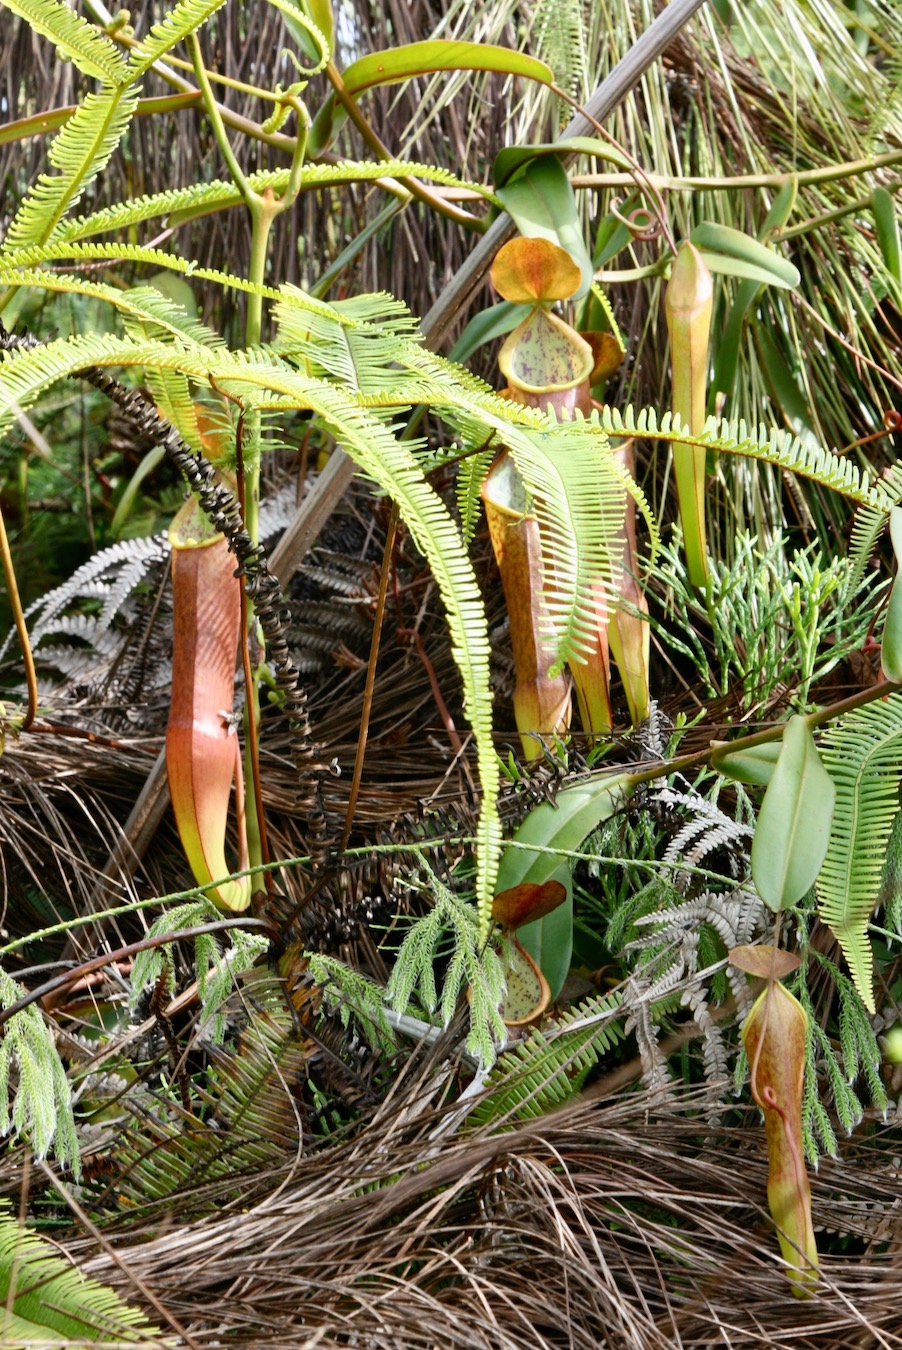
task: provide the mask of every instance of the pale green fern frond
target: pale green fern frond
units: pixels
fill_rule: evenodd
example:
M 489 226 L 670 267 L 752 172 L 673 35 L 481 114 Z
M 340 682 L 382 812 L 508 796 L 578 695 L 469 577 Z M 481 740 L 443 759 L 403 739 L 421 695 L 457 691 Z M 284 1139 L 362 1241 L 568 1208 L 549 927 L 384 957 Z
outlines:
M 158 1347 L 166 1343 L 141 1311 L 128 1305 L 114 1290 L 83 1276 L 75 1265 L 60 1256 L 54 1246 L 21 1226 L 4 1200 L 0 1214 L 0 1339 L 9 1350 L 21 1346 L 64 1346 L 80 1348 L 89 1345 Z
M 58 175 L 41 174 L 24 199 L 10 226 L 2 251 L 7 256 L 15 249 L 42 243 L 50 238 L 63 216 L 79 200 L 85 189 L 104 168 L 128 127 L 138 101 L 138 90 L 113 85 L 88 95 L 51 143 L 48 156 L 53 167 L 59 170 Z
M 133 49 L 130 62 L 131 79 L 138 79 L 157 61 L 173 47 L 199 28 L 224 4 L 226 0 L 181 0 L 161 21 L 153 25 L 150 34 Z
M 138 317 L 133 314 L 123 313 L 126 333 L 137 338 L 161 339 L 171 335 L 177 341 L 215 348 L 225 346 L 219 335 L 187 314 L 183 307 L 164 296 L 152 286 L 131 289 L 129 293 L 148 317 Z M 190 384 L 181 372 L 160 370 L 150 366 L 145 374 L 156 406 L 187 443 L 196 448 L 202 447 L 195 404 Z
M 84 73 L 110 85 L 127 83 L 129 77 L 127 63 L 113 42 L 61 0 L 1 0 L 6 8 L 26 20 L 31 28 L 52 42 L 64 58 L 70 59 Z
M 485 947 L 478 911 L 457 896 L 433 874 L 426 872 L 422 884 L 432 894 L 433 906 L 429 912 L 412 923 L 399 950 L 386 993 L 390 1004 L 397 1012 L 405 1012 L 414 998 L 429 1015 L 438 1013 L 446 1026 L 450 1022 L 461 997 L 466 993 L 469 1000 L 470 1026 L 465 1048 L 484 1065 L 492 1065 L 497 1053 L 497 1046 L 506 1040 L 506 1031 L 499 1009 L 504 990 L 504 975 L 498 956 L 490 947 Z M 440 995 L 435 981 L 435 962 L 444 958 L 447 963 Z
M 208 326 L 190 315 L 182 305 L 166 296 L 152 285 L 134 287 L 125 293 L 135 307 L 125 317 L 133 332 L 140 331 L 142 336 L 149 338 L 171 338 L 183 343 L 212 349 L 219 348 L 225 349 L 225 344 L 221 336 Z
M 365 296 L 366 302 L 341 303 L 333 307 L 313 302 L 302 292 L 286 286 L 285 297 L 273 308 L 279 324 L 279 335 L 273 349 L 299 363 L 307 375 L 318 378 L 327 378 L 367 395 L 386 393 L 403 397 L 403 380 L 400 376 L 398 359 L 407 347 L 401 340 L 416 336 L 416 322 L 404 305 L 387 295 Z
M 661 440 L 703 446 L 719 452 L 762 460 L 807 478 L 854 501 L 879 508 L 886 505 L 886 494 L 881 488 L 869 482 L 857 465 L 820 446 L 804 442 L 790 433 L 773 428 L 750 429 L 743 420 L 732 422 L 710 418 L 700 435 L 692 435 L 680 427 L 675 429 L 669 412 L 659 419 L 653 409 L 643 409 L 636 415 L 631 407 L 624 413 L 606 407 L 601 414 L 593 414 L 609 434 L 620 436 L 634 435 Z
M 485 449 L 472 450 L 462 459 L 458 472 L 456 486 L 457 503 L 463 537 L 466 543 L 470 543 L 474 537 L 481 510 L 481 500 L 480 493 L 483 482 L 498 452 L 498 444 L 494 437 L 490 435 Z
M 207 213 L 242 205 L 245 199 L 232 181 L 216 180 L 179 189 L 170 189 L 105 207 L 88 216 L 74 218 L 61 225 L 56 237 L 68 241 L 84 239 L 93 235 L 131 228 L 137 224 L 167 216 L 172 224 L 180 224 Z M 373 181 L 386 177 L 414 177 L 448 186 L 474 191 L 492 201 L 495 196 L 483 185 L 459 178 L 445 169 L 410 161 L 390 160 L 365 163 L 346 161 L 335 164 L 310 163 L 304 166 L 300 191 L 312 191 L 354 182 Z M 289 169 L 258 171 L 247 176 L 250 187 L 259 194 L 269 190 L 277 197 L 289 186 Z
M 816 885 L 820 914 L 839 940 L 858 992 L 869 1011 L 875 1012 L 873 989 L 873 956 L 867 933 L 868 920 L 880 899 L 885 855 L 898 808 L 902 766 L 902 693 L 896 693 L 849 714 L 823 734 L 821 757 L 837 791 L 828 850 Z
M 578 660 L 597 643 L 598 613 L 598 581 L 602 582 L 608 595 L 619 590 L 623 529 L 627 497 L 624 471 L 611 454 L 608 443 L 591 424 L 570 423 L 557 430 L 526 434 L 517 427 L 504 435 L 533 504 L 539 526 L 545 570 L 544 600 L 559 661 Z
M 849 546 L 849 556 L 850 568 L 844 591 L 844 599 L 849 602 L 856 593 L 864 578 L 868 564 L 879 539 L 886 526 L 889 503 L 885 509 L 874 506 L 863 506 L 855 514 Z
M 588 41 L 584 0 L 540 0 L 533 12 L 531 34 L 535 45 L 532 49 L 535 56 L 545 61 L 555 73 L 556 83 L 578 101 L 582 101 L 591 88 L 587 61 Z M 565 100 L 558 98 L 558 118 L 561 129 L 571 116 L 570 106 Z
M 591 997 L 562 1017 L 557 1025 L 532 1030 L 527 1038 L 516 1043 L 497 1062 L 487 1082 L 487 1095 L 472 1112 L 471 1121 L 480 1124 L 511 1123 L 537 1117 L 564 1104 L 581 1088 L 587 1075 L 601 1057 L 623 1037 L 623 1017 L 618 994 Z
M 76 1177 L 80 1171 L 79 1151 L 76 1136 L 69 1083 L 52 1036 L 37 1005 L 33 1004 L 10 1017 L 5 1025 L 0 1043 L 0 1135 L 7 1135 L 11 1130 L 27 1139 L 36 1154 L 42 1158 L 53 1148 L 58 1161 L 71 1168 Z M 0 968 L 0 1006 L 7 1009 L 24 996 L 26 990 Z M 10 1098 L 10 1077 L 14 1066 L 19 1076 L 12 1104 Z
M 531 410 L 528 421 L 493 395 L 462 386 L 445 390 L 446 414 L 460 429 L 469 447 L 478 448 L 492 432 L 509 449 L 525 486 L 539 527 L 546 569 L 545 586 L 546 617 L 559 661 L 581 660 L 596 640 L 599 617 L 599 582 L 607 594 L 617 593 L 622 562 L 622 531 L 628 495 L 645 502 L 621 464 L 613 457 L 606 435 L 597 423 L 580 420 L 558 423 Z M 648 520 L 653 541 L 658 535 L 650 514 Z M 465 490 L 472 497 L 476 485 L 470 480 Z

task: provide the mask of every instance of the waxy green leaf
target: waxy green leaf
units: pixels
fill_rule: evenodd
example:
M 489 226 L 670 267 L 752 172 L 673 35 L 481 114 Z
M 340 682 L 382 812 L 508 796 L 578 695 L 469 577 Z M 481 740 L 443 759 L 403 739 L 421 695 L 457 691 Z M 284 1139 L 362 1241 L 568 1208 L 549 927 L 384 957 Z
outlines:
M 889 273 L 902 285 L 902 248 L 900 244 L 898 205 L 894 196 L 884 188 L 878 187 L 873 190 L 871 202 L 877 240 L 883 260 Z
M 355 99 L 366 90 L 426 75 L 459 70 L 490 71 L 521 76 L 546 85 L 553 82 L 553 71 L 544 62 L 520 52 L 487 43 L 440 40 L 429 40 L 404 45 L 394 49 L 370 53 L 351 64 L 340 76 L 345 92 Z M 308 153 L 315 156 L 325 150 L 347 118 L 347 113 L 333 93 L 316 113 L 308 139 Z
M 902 574 L 902 508 L 894 507 L 890 513 L 890 533 L 897 565 L 897 570 L 887 607 L 881 646 L 881 667 L 885 679 L 902 684 L 902 583 L 899 578 Z
M 600 139 L 588 137 L 574 137 L 556 142 L 525 146 L 512 146 L 500 151 L 494 160 L 493 175 L 496 189 L 504 186 L 521 169 L 534 160 L 544 157 L 582 154 L 600 158 L 627 172 L 632 171 L 632 166 L 626 156 L 616 147 Z
M 709 396 L 709 412 L 714 412 L 719 395 L 732 395 L 739 358 L 740 343 L 747 314 L 760 289 L 759 280 L 746 279 L 737 287 L 725 329 L 717 344 L 717 351 Z M 785 225 L 794 208 L 798 189 L 797 175 L 792 175 L 783 185 L 777 194 L 758 234 L 759 242 L 766 243 L 771 233 Z
M 711 761 L 714 768 L 720 773 L 738 782 L 766 786 L 770 783 L 782 746 L 780 741 L 773 741 L 746 748 L 733 748 L 733 742 L 718 742 L 714 743 Z
M 702 222 L 691 231 L 690 240 L 695 247 L 705 251 L 707 264 L 712 271 L 729 271 L 731 275 L 749 277 L 758 281 L 784 288 L 793 288 L 799 286 L 800 276 L 797 268 L 773 249 L 741 231 L 711 222 Z M 708 257 L 709 253 L 720 260 L 717 264 Z
M 566 788 L 558 793 L 554 803 L 544 802 L 531 811 L 516 832 L 502 856 L 498 874 L 498 889 L 510 888 L 525 881 L 541 883 L 556 876 L 561 865 L 560 852 L 569 853 L 576 852 L 599 824 L 624 807 L 633 788 L 633 777 L 629 772 L 601 777 Z
M 795 715 L 789 721 L 784 732 L 782 748 L 762 804 L 751 852 L 752 877 L 761 899 L 775 912 L 790 907 L 801 899 L 815 882 L 827 851 L 835 797 L 835 788 L 821 761 L 806 719 Z

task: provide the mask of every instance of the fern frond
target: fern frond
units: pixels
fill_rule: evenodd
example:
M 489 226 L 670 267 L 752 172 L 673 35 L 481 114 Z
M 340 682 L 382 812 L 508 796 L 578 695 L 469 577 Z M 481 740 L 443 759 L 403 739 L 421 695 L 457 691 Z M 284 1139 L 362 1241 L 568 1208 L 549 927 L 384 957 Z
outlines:
M 150 67 L 173 47 L 197 29 L 224 4 L 226 0 L 182 0 L 159 22 L 154 24 L 149 35 L 141 40 L 132 52 L 130 60 L 130 75 L 133 80 L 139 79 Z
M 139 318 L 133 314 L 123 314 L 126 333 L 137 338 L 163 339 L 171 335 L 175 340 L 213 348 L 225 346 L 220 336 L 204 324 L 189 316 L 184 307 L 164 296 L 152 286 L 133 288 L 129 293 L 147 317 Z M 196 449 L 202 448 L 197 412 L 188 380 L 178 371 L 163 371 L 150 367 L 146 373 L 155 404 L 166 419 L 175 427 L 182 439 Z M 224 413 L 224 424 L 228 426 L 227 417 Z
M 158 1333 L 141 1311 L 128 1305 L 113 1289 L 84 1277 L 69 1260 L 62 1259 L 52 1245 L 21 1226 L 4 1200 L 0 1209 L 0 1299 L 6 1310 L 0 1317 L 6 1347 L 64 1345 L 78 1347 L 96 1344 L 156 1347 L 162 1343 Z
M 117 1191 L 133 1204 L 171 1197 L 198 1183 L 218 1180 L 227 1185 L 247 1169 L 271 1166 L 276 1150 L 297 1150 L 301 1141 L 301 1119 L 290 1085 L 305 1080 L 313 1051 L 312 1043 L 298 1035 L 285 1001 L 284 984 L 267 971 L 255 970 L 243 976 L 240 1000 L 232 1011 L 247 1020 L 235 1050 L 212 1050 L 203 1093 L 204 1119 L 192 1121 L 190 1130 L 182 1114 L 170 1117 L 165 1109 L 144 1112 L 141 1122 L 117 1144 L 117 1165 L 122 1169 Z
M 64 0 L 3 0 L 5 7 L 26 20 L 32 29 L 50 40 L 57 48 L 61 56 L 72 61 L 82 72 L 107 84 L 116 85 L 127 83 L 129 77 L 127 63 L 113 42 L 104 34 L 74 11 Z
M 9 1018 L 0 1041 L 0 1136 L 12 1131 L 27 1138 L 38 1157 L 44 1157 L 52 1147 L 60 1162 L 70 1167 L 77 1177 L 81 1171 L 69 1083 L 52 1036 L 37 1005 L 33 1004 Z M 0 967 L 0 1007 L 9 1008 L 24 995 L 25 990 Z M 13 1065 L 19 1074 L 15 1097 L 10 1111 L 10 1079 Z
M 10 226 L 1 251 L 4 261 L 12 251 L 42 243 L 51 237 L 62 217 L 79 200 L 86 188 L 104 168 L 128 127 L 137 104 L 139 91 L 119 85 L 111 85 L 87 96 L 51 143 L 48 154 L 51 165 L 60 171 L 56 176 L 41 174 L 24 199 Z
M 578 101 L 590 90 L 587 57 L 588 34 L 583 0 L 540 0 L 534 7 L 531 25 L 532 49 L 535 55 L 546 62 L 554 71 L 557 85 Z M 562 115 L 566 119 L 568 106 L 561 99 Z
M 873 955 L 867 935 L 868 919 L 880 899 L 885 857 L 899 803 L 899 790 L 902 779 L 902 693 L 896 692 L 841 719 L 823 735 L 821 757 L 837 791 L 828 850 L 816 886 L 821 917 L 838 938 L 860 997 L 870 1012 L 875 1012 L 873 989 Z
M 616 592 L 622 563 L 622 528 L 628 495 L 634 498 L 646 517 L 654 547 L 658 532 L 643 496 L 611 451 L 605 434 L 597 422 L 582 420 L 558 423 L 533 410 L 503 400 L 469 378 L 458 378 L 450 388 L 446 377 L 444 388 L 444 415 L 460 429 L 469 447 L 478 448 L 492 432 L 510 450 L 528 493 L 539 524 L 543 558 L 553 560 L 554 572 L 546 577 L 545 600 L 549 632 L 557 648 L 558 661 L 580 660 L 596 639 L 600 582 L 608 593 Z
M 163 937 L 177 929 L 207 923 L 220 916 L 220 912 L 207 897 L 200 897 L 168 910 L 157 918 L 148 931 L 147 938 Z M 136 955 L 132 968 L 130 1001 L 133 1007 L 145 991 L 157 982 L 169 959 L 167 949 L 163 946 L 144 949 Z
M 556 1025 L 532 1030 L 526 1039 L 515 1043 L 497 1062 L 487 1081 L 487 1095 L 472 1112 L 471 1121 L 477 1124 L 511 1123 L 537 1117 L 563 1104 L 580 1090 L 586 1077 L 602 1056 L 624 1037 L 619 994 L 591 997 L 560 1018 Z
M 398 953 L 386 993 L 390 1005 L 398 1012 L 406 1012 L 415 993 L 427 1013 L 439 1012 L 445 1025 L 450 1022 L 461 996 L 468 990 L 470 1009 L 470 1029 L 465 1046 L 485 1067 L 494 1063 L 498 1045 L 505 1042 L 507 1032 L 498 1010 L 504 991 L 504 979 L 499 959 L 491 947 L 484 947 L 480 919 L 476 910 L 458 897 L 434 875 L 426 872 L 422 884 L 432 894 L 434 904 L 429 911 L 411 924 Z M 435 982 L 435 963 L 439 956 L 447 957 L 448 961 L 440 995 Z
M 386 990 L 364 974 L 351 968 L 335 958 L 311 952 L 307 956 L 311 973 L 322 989 L 324 1002 L 330 1011 L 338 1015 L 344 1028 L 349 1029 L 352 1019 L 359 1025 L 369 1044 L 376 1051 L 391 1053 L 397 1049 L 397 1038 L 386 1014 L 385 1000 Z
M 309 302 L 311 298 L 296 288 L 285 286 L 283 299 L 274 307 L 280 333 L 273 350 L 297 361 L 306 374 L 315 378 L 328 378 L 366 395 L 390 394 L 393 399 L 399 394 L 398 357 L 407 349 L 402 339 L 416 338 L 418 325 L 405 306 L 388 295 L 370 295 L 351 302 L 340 302 L 333 307 Z
M 864 578 L 868 564 L 872 556 L 878 540 L 886 527 L 889 504 L 883 508 L 872 506 L 863 506 L 856 512 L 853 522 L 848 555 L 850 567 L 843 592 L 843 600 L 847 603 L 856 593 Z
M 480 495 L 482 484 L 498 452 L 498 448 L 493 437 L 487 449 L 472 452 L 466 456 L 460 464 L 456 485 L 456 494 L 463 538 L 468 545 L 474 537 L 482 507 Z
M 267 945 L 266 939 L 237 929 L 230 932 L 231 945 L 226 952 L 222 952 L 214 934 L 198 934 L 194 941 L 194 966 L 201 1009 L 202 1035 L 215 1046 L 221 1043 L 227 1026 L 222 1006 L 234 987 L 236 976 L 250 968 Z M 147 937 L 165 937 L 167 933 L 205 923 L 220 916 L 220 912 L 209 899 L 202 897 L 169 910 L 155 920 L 148 932 Z M 137 954 L 132 968 L 130 1002 L 133 1008 L 146 990 L 153 987 L 166 969 L 169 958 L 167 946 L 147 949 Z
M 750 429 L 744 420 L 734 422 L 710 418 L 700 434 L 692 435 L 680 427 L 675 430 L 669 412 L 659 420 L 653 409 L 643 409 L 636 415 L 631 407 L 623 413 L 605 406 L 602 413 L 592 413 L 609 434 L 620 436 L 636 435 L 653 439 L 697 445 L 721 452 L 761 460 L 790 471 L 840 493 L 851 500 L 888 511 L 885 491 L 870 483 L 856 464 L 820 446 L 804 442 L 790 433 L 773 428 Z
M 93 235 L 131 228 L 138 224 L 165 216 L 170 217 L 170 223 L 179 224 L 201 215 L 242 205 L 244 199 L 232 181 L 216 180 L 183 188 L 171 189 L 102 208 L 89 216 L 73 218 L 60 227 L 56 237 L 67 242 L 84 239 Z M 459 178 L 447 170 L 415 162 L 391 160 L 368 162 L 343 161 L 336 164 L 311 163 L 304 166 L 300 191 L 312 191 L 353 182 L 372 181 L 386 177 L 412 177 L 477 192 L 489 200 L 494 200 L 494 194 L 483 185 Z M 248 175 L 249 186 L 260 195 L 268 189 L 277 197 L 288 187 L 289 169 L 259 171 Z
M 184 306 L 164 295 L 152 285 L 131 288 L 125 293 L 140 312 L 128 315 L 136 332 L 140 324 L 141 337 L 159 339 L 169 336 L 189 344 L 212 348 L 226 348 L 221 336 L 205 324 L 188 314 Z

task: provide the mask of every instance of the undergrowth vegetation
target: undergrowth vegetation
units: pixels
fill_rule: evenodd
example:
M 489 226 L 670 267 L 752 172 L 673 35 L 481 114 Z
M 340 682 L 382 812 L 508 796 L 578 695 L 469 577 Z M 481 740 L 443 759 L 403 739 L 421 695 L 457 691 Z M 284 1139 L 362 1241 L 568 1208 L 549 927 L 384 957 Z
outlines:
M 900 430 L 902 18 L 888 0 L 818 4 L 578 3 L 334 6 L 327 0 L 189 0 L 109 14 L 99 0 L 2 0 L 0 46 L 6 126 L 0 132 L 0 541 L 5 579 L 0 702 L 0 1130 L 8 1139 L 0 1180 L 20 1214 L 0 1213 L 1 1343 L 529 1347 L 896 1344 L 902 967 L 902 477 L 893 454 Z M 56 1239 L 73 1220 L 65 1268 L 35 1228 Z

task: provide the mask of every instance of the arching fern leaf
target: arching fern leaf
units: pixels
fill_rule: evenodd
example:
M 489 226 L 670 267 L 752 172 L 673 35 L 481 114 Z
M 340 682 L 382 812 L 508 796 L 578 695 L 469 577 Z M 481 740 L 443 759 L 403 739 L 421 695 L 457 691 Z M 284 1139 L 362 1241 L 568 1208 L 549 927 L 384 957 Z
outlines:
M 669 413 L 659 419 L 653 409 L 643 409 L 637 415 L 631 407 L 624 413 L 606 407 L 601 414 L 593 413 L 610 434 L 620 436 L 636 435 L 673 442 L 683 442 L 710 448 L 719 452 L 759 459 L 813 480 L 822 486 L 836 490 L 851 500 L 880 508 L 886 504 L 886 493 L 882 488 L 869 483 L 857 465 L 822 447 L 804 442 L 790 433 L 773 428 L 749 428 L 745 421 L 732 422 L 710 418 L 699 436 L 692 436 L 681 427 L 675 430 Z
M 88 94 L 52 142 L 49 151 L 50 164 L 60 172 L 56 175 L 41 174 L 26 196 L 10 226 L 2 249 L 6 256 L 15 249 L 42 243 L 51 237 L 62 217 L 80 199 L 86 188 L 106 165 L 128 127 L 138 101 L 138 90 L 109 84 L 97 93 Z
M 623 1037 L 623 1018 L 618 994 L 591 997 L 563 1017 L 556 1026 L 532 1030 L 526 1039 L 518 1042 L 498 1060 L 488 1080 L 488 1093 L 474 1109 L 470 1118 L 477 1123 L 513 1122 L 537 1117 L 563 1104 L 579 1090 L 589 1072 L 604 1053 Z
M 226 0 L 182 0 L 158 23 L 154 24 L 149 36 L 141 40 L 131 57 L 131 79 L 138 79 L 158 60 L 172 48 L 197 29 L 224 4 Z
M 127 64 L 111 40 L 79 15 L 62 0 L 3 0 L 3 4 L 14 13 L 25 19 L 33 30 L 48 38 L 57 48 L 62 56 L 71 60 L 84 73 L 110 85 L 125 84 L 129 78 Z
M 57 238 L 68 241 L 81 240 L 97 234 L 123 230 L 143 222 L 168 216 L 171 224 L 182 224 L 193 218 L 244 203 L 240 191 L 230 181 L 216 180 L 208 183 L 193 184 L 189 187 L 170 189 L 106 207 L 86 217 L 75 217 L 60 228 Z M 459 178 L 445 169 L 406 160 L 364 162 L 346 161 L 336 164 L 308 164 L 303 167 L 301 192 L 355 182 L 370 181 L 388 177 L 413 177 L 475 192 L 493 201 L 495 196 L 483 185 Z M 269 188 L 277 198 L 289 184 L 289 169 L 258 171 L 248 175 L 249 186 L 260 195 Z
M 885 699 L 855 711 L 826 731 L 821 744 L 822 760 L 836 787 L 836 798 L 829 847 L 817 883 L 820 913 L 840 942 L 857 989 L 866 1007 L 874 1013 L 873 956 L 867 933 L 868 920 L 880 897 L 886 850 L 898 808 L 902 766 L 902 693 L 892 693 Z
M 50 1244 L 22 1227 L 13 1216 L 4 1200 L 0 1215 L 0 1299 L 6 1311 L 0 1311 L 0 1336 L 5 1347 L 64 1345 L 77 1348 L 95 1344 L 125 1346 L 160 1346 L 163 1341 L 141 1311 L 128 1305 L 111 1289 L 82 1275 L 70 1262 L 61 1258 Z

